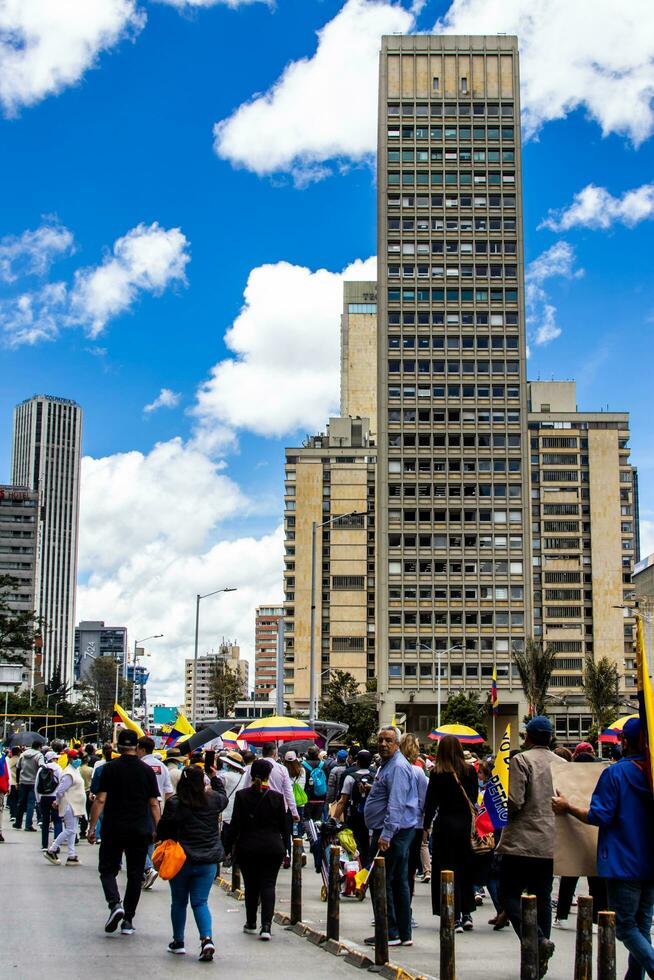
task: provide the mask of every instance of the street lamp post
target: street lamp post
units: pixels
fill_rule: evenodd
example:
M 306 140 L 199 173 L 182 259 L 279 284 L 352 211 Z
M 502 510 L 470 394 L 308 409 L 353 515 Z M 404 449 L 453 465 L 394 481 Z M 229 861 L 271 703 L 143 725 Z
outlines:
M 132 695 L 132 703 L 131 710 L 132 718 L 134 717 L 135 707 L 136 675 L 136 670 L 138 657 L 137 650 L 139 644 L 154 638 L 162 638 L 164 634 L 154 634 L 134 641 L 133 668 Z M 147 728 L 147 719 L 145 719 L 146 723 Z
M 194 657 L 192 687 L 191 722 L 194 728 L 196 725 L 196 703 L 197 681 L 198 650 L 199 638 L 199 624 L 200 602 L 203 599 L 220 593 L 237 591 L 236 587 L 226 587 L 203 595 L 196 594 L 195 636 L 194 647 Z
M 310 686 L 309 723 L 312 728 L 316 718 L 316 705 L 315 690 L 316 686 L 315 667 L 315 608 L 316 580 L 315 569 L 316 533 L 317 529 L 330 525 L 336 521 L 358 516 L 365 517 L 364 512 L 355 511 L 346 514 L 336 515 L 321 523 L 312 522 L 311 561 L 311 596 L 310 619 Z
M 419 648 L 429 652 L 433 655 L 436 654 L 437 662 L 437 728 L 440 729 L 441 717 L 441 658 L 443 653 L 448 654 L 462 649 L 460 644 L 456 644 L 444 651 L 436 650 L 426 644 L 420 643 Z

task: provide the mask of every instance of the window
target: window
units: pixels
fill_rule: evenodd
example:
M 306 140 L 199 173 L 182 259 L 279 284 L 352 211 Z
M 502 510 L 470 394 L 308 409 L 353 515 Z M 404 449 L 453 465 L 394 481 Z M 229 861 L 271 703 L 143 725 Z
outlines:
M 332 637 L 332 650 L 336 652 L 344 652 L 352 650 L 365 650 L 365 637 Z
M 439 92 L 439 77 L 434 75 L 433 80 L 433 84 L 432 86 L 434 94 Z
M 365 576 L 348 575 L 332 576 L 332 590 L 363 590 L 365 587 Z

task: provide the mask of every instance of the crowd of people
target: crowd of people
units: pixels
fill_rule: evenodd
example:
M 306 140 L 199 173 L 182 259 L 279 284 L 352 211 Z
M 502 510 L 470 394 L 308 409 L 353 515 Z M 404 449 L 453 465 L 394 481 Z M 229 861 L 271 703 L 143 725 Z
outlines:
M 208 897 L 221 866 L 234 861 L 241 870 L 245 895 L 245 933 L 270 941 L 279 869 L 290 866 L 293 837 L 309 834 L 316 825 L 329 824 L 350 830 L 361 866 L 369 867 L 377 854 L 385 857 L 388 946 L 412 946 L 412 902 L 417 879 L 431 884 L 433 914 L 440 916 L 440 871 L 454 870 L 455 930 L 461 934 L 474 930 L 474 915 L 488 892 L 495 908 L 490 922 L 497 931 L 509 925 L 521 935 L 521 897 L 525 891 L 536 896 L 540 975 L 545 976 L 553 952 L 552 927 L 565 929 L 578 879 L 562 877 L 553 903 L 555 820 L 561 815 L 599 827 L 597 873 L 587 880 L 595 915 L 604 908 L 615 911 L 617 936 L 629 950 L 628 980 L 654 975 L 654 953 L 650 937 L 654 900 L 654 801 L 646 772 L 643 735 L 637 718 L 626 723 L 616 764 L 602 768 L 589 807 L 580 809 L 554 790 L 556 768 L 597 761 L 591 743 L 580 743 L 574 751 L 552 747 L 553 733 L 550 719 L 539 715 L 528 722 L 522 747 L 510 753 L 507 824 L 480 848 L 475 827 L 478 800 L 493 772 L 493 757 L 479 758 L 464 749 L 455 735 L 444 736 L 430 752 L 411 734 L 390 726 L 379 729 L 375 753 L 356 745 L 329 754 L 312 745 L 303 756 L 290 749 L 279 758 L 276 743 L 263 744 L 259 756 L 251 751 L 196 752 L 189 757 L 174 749 L 158 754 L 152 739 L 125 728 L 119 731 L 116 746 L 69 748 L 58 742 L 11 750 L 0 773 L 0 843 L 5 799 L 15 828 L 36 833 L 35 818 L 40 824 L 42 854 L 50 864 L 79 865 L 79 838 L 99 844 L 98 871 L 109 912 L 104 931 L 132 935 L 140 895 L 157 881 L 157 843 L 172 841 L 181 848 L 181 865 L 170 879 L 172 939 L 167 949 L 174 955 L 184 954 L 187 910 L 190 904 L 198 931 L 200 960 L 209 961 L 215 954 Z M 127 883 L 121 898 L 117 875 L 124 864 Z

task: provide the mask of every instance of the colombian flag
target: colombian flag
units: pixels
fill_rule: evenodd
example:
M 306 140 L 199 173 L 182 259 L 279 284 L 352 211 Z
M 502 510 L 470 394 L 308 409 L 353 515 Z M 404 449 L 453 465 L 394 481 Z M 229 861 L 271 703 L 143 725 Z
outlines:
M 654 786 L 654 763 L 653 759 L 654 745 L 654 697 L 652 689 L 648 663 L 644 644 L 642 618 L 637 614 L 636 619 L 636 657 L 639 711 L 642 730 L 646 744 L 647 775 L 650 786 Z
M 481 808 L 476 821 L 477 832 L 481 836 L 491 833 L 504 827 L 508 821 L 509 768 L 508 764 L 510 748 L 510 724 L 508 724 L 498 750 L 491 778 L 484 789 L 481 801 Z
M 493 716 L 498 714 L 498 703 L 497 680 L 496 667 L 494 667 L 493 670 L 491 686 L 491 708 Z
M 165 737 L 164 742 L 166 748 L 170 748 L 176 744 L 179 739 L 195 734 L 195 730 L 185 717 L 183 713 L 179 713 L 177 718 L 170 731 Z
M 139 738 L 144 736 L 144 732 L 142 728 L 128 716 L 124 710 L 117 704 L 115 704 L 112 719 L 113 724 L 121 724 L 130 729 L 136 732 Z

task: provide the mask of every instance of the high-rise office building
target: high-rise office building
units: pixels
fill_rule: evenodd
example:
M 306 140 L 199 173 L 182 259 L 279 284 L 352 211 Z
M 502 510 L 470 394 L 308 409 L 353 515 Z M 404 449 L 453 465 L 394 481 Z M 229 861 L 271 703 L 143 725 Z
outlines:
M 83 621 L 75 628 L 74 639 L 75 661 L 75 670 L 76 678 L 87 680 L 91 671 L 93 661 L 99 657 L 112 657 L 122 665 L 127 663 L 127 627 L 120 627 L 106 626 L 104 621 Z
M 38 494 L 40 515 L 38 587 L 36 597 L 36 611 L 43 621 L 42 650 L 42 675 L 47 682 L 57 671 L 63 683 L 72 686 L 74 678 L 74 637 L 79 515 L 79 485 L 81 452 L 82 408 L 73 401 L 49 396 L 37 395 L 21 403 L 14 410 L 12 461 L 12 482 L 29 488 Z
M 0 485 L 0 575 L 12 578 L 11 588 L 3 590 L 3 599 L 10 610 L 17 613 L 34 612 L 38 567 L 38 495 L 25 486 Z M 28 687 L 40 674 L 40 646 L 32 651 L 13 651 L 22 657 L 25 665 L 22 682 Z
M 276 688 L 276 674 L 279 625 L 284 616 L 284 610 L 282 606 L 261 605 L 256 608 L 255 625 L 255 669 L 254 692 L 255 700 L 267 700 Z
M 235 643 L 223 639 L 220 644 L 218 653 L 207 653 L 197 659 L 197 679 L 195 683 L 196 666 L 194 658 L 185 660 L 185 696 L 184 709 L 189 721 L 192 717 L 193 703 L 193 687 L 196 682 L 196 695 L 195 718 L 198 723 L 208 722 L 224 716 L 225 712 L 215 702 L 212 695 L 212 678 L 217 664 L 222 664 L 225 669 L 238 676 L 241 682 L 242 698 L 247 697 L 249 685 L 249 662 L 240 656 L 240 647 Z
M 575 381 L 529 383 L 530 478 L 532 519 L 534 635 L 556 652 L 556 662 L 550 685 L 551 704 L 547 708 L 553 716 L 557 736 L 566 742 L 585 737 L 592 720 L 581 687 L 586 656 L 597 660 L 606 656 L 618 665 L 624 698 L 636 693 L 636 683 L 633 644 L 633 618 L 629 613 L 633 588 L 631 574 L 638 556 L 636 471 L 629 461 L 629 417 L 627 413 L 577 411 Z
M 312 527 L 316 523 L 315 558 L 314 695 L 317 702 L 331 670 L 339 669 L 352 674 L 364 692 L 367 679 L 375 677 L 374 594 L 374 524 L 376 451 L 369 438 L 367 418 L 330 418 L 326 433 L 308 438 L 303 447 L 286 448 L 284 586 L 285 590 L 284 695 L 294 711 L 308 711 L 310 700 L 311 595 L 312 569 Z
M 442 703 L 452 691 L 475 691 L 484 697 L 496 665 L 502 710 L 514 723 L 520 715 L 522 695 L 511 665 L 510 650 L 524 646 L 530 616 L 529 485 L 525 469 L 527 428 L 519 81 L 517 39 L 509 36 L 384 36 L 380 64 L 378 168 L 378 326 L 377 667 L 382 721 L 406 712 L 408 728 L 424 737 L 437 716 L 438 669 Z

